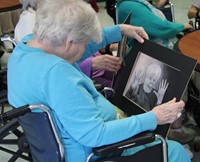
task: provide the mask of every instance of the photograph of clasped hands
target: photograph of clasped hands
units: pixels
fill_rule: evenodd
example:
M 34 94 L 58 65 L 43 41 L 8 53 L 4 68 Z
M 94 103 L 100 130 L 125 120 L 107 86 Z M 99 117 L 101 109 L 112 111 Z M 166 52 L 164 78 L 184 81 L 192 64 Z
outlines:
M 176 79 L 177 78 L 172 78 L 173 75 L 179 72 L 179 70 L 145 54 L 141 52 L 140 51 L 131 72 L 127 83 L 124 91 L 123 96 L 140 107 L 146 111 L 150 111 L 152 108 L 165 102 L 164 98 L 170 97 L 165 95 L 170 95 L 170 91 L 169 87 L 175 85 Z

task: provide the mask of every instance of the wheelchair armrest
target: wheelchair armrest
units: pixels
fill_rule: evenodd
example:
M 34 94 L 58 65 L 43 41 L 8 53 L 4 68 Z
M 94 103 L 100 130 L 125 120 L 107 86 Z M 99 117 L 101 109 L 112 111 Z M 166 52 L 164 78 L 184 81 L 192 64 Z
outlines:
M 145 144 L 152 142 L 155 140 L 155 134 L 152 132 L 145 132 L 141 133 L 126 140 L 113 144 L 99 147 L 95 148 L 93 148 L 93 151 L 94 155 L 99 156 L 104 156 L 118 151 L 122 151 L 127 149 L 130 148 Z
M 31 111 L 31 109 L 27 106 L 29 105 L 24 105 L 26 106 L 23 106 L 19 108 L 15 108 L 12 110 L 6 112 L 0 115 L 0 123 L 5 122 L 8 120 L 18 117 L 25 114 L 26 113 Z
M 1 38 L 0 36 L 0 41 L 5 42 L 3 41 L 8 41 L 11 42 L 15 47 L 17 44 L 15 40 L 15 39 L 10 36 L 2 36 Z
M 108 96 L 109 92 L 111 96 L 113 96 L 115 92 L 113 88 L 109 87 L 104 87 L 103 84 L 97 82 L 93 80 L 93 83 L 97 91 L 101 93 L 107 98 L 109 95 Z
M 104 88 L 103 84 L 97 82 L 93 80 L 93 83 L 97 91 L 101 92 Z

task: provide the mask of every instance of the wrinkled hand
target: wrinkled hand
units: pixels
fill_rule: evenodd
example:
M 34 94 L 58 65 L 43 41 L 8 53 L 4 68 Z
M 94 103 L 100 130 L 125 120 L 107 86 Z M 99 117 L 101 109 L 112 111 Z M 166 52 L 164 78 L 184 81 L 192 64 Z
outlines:
M 161 104 L 166 91 L 169 85 L 169 82 L 168 84 L 167 79 L 162 79 L 161 83 L 159 85 L 158 92 L 154 91 L 155 96 L 156 94 L 157 100 L 157 105 Z
M 185 30 L 194 28 L 189 24 L 187 22 L 185 25 L 184 23 L 184 28 Z
M 113 43 L 111 44 L 110 45 L 110 51 L 112 52 L 113 51 L 117 51 L 118 47 L 118 44 L 120 43 Z
M 166 124 L 168 123 L 172 123 L 179 117 L 180 117 L 181 112 L 183 109 L 185 105 L 186 104 L 182 101 L 176 102 L 176 99 L 175 98 L 166 103 L 160 105 L 153 108 L 152 110 L 155 114 L 157 120 L 157 124 L 160 125 Z
M 110 50 L 111 52 L 119 50 L 118 49 L 119 43 L 113 43 L 111 44 L 110 45 Z M 125 50 L 127 53 L 128 49 L 128 45 L 125 46 Z
M 105 54 L 107 55 L 100 55 L 92 58 L 92 69 L 107 70 L 105 71 L 117 72 L 121 67 L 121 61 L 119 57 L 116 57 L 111 55 Z
M 144 39 L 142 38 L 148 39 L 148 36 L 144 29 L 141 27 L 133 26 L 125 24 L 120 24 L 121 32 L 128 37 L 133 38 L 135 38 L 138 42 L 143 43 L 144 41 Z

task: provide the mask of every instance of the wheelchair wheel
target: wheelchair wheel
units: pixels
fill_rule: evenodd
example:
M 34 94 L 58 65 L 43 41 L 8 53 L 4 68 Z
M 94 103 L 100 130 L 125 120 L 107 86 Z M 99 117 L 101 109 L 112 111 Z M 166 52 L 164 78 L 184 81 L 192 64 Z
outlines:
M 8 162 L 14 162 L 19 159 L 22 159 L 30 162 L 33 161 L 32 159 L 30 150 L 28 142 L 22 130 L 21 128 L 20 130 L 20 125 L 17 120 L 17 118 L 16 118 L 3 124 L 0 128 L 0 151 L 2 151 L 11 155 L 11 156 Z M 5 146 L 11 146 L 16 149 L 14 150 L 11 148 Z M 12 138 L 8 138 L 11 134 Z

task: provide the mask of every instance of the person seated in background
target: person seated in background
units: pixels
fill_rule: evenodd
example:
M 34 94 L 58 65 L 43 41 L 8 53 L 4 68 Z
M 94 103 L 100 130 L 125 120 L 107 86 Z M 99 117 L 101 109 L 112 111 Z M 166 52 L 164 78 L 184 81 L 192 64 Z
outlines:
M 81 72 L 77 64 L 78 60 L 84 60 L 96 51 L 111 43 L 120 41 L 123 35 L 134 38 L 141 43 L 145 42 L 143 38 L 148 39 L 148 36 L 143 28 L 129 25 L 123 24 L 101 29 L 101 25 L 95 12 L 90 5 L 81 0 L 44 0 L 39 6 L 36 13 L 36 21 L 32 36 L 29 35 L 19 42 L 9 59 L 8 66 L 8 98 L 9 102 L 12 106 L 17 107 L 32 103 L 41 103 L 46 105 L 51 108 L 58 130 L 60 136 L 64 145 L 64 150 L 66 155 L 65 162 L 84 161 L 92 151 L 92 147 L 96 147 L 104 145 L 112 144 L 131 137 L 141 132 L 155 129 L 157 125 L 171 123 L 176 119 L 178 114 L 183 110 L 184 102 L 173 99 L 168 102 L 153 108 L 151 111 L 138 115 L 131 116 L 124 119 L 116 120 L 116 115 L 115 106 L 111 103 L 96 90 L 91 79 Z M 168 146 L 168 158 L 170 162 L 191 162 L 186 152 L 178 142 L 167 140 Z M 133 154 L 139 150 L 145 148 L 145 146 L 126 150 L 121 156 Z M 51 12 L 54 10 L 58 12 Z
M 112 56 L 112 51 L 116 51 L 118 47 L 118 46 L 117 42 L 106 47 L 110 47 L 108 48 L 103 48 L 95 53 L 94 55 L 86 59 L 78 64 L 81 69 L 84 73 L 95 81 L 96 81 L 101 84 L 105 87 L 111 87 L 112 76 L 113 72 L 117 72 L 120 68 L 121 67 L 121 63 L 118 57 Z M 35 22 L 36 12 L 37 7 L 38 3 L 42 0 L 19 0 L 22 5 L 22 12 L 20 16 L 20 18 L 16 26 L 15 31 L 15 35 L 14 35 L 16 42 L 18 42 L 25 36 L 31 33 L 32 33 Z M 101 54 L 103 53 L 104 55 Z
M 20 0 L 20 2 L 22 5 L 21 13 L 19 19 L 18 23 L 16 25 L 14 35 L 15 40 L 17 43 L 25 36 L 31 33 L 32 33 L 33 28 L 35 23 L 35 19 L 37 6 L 38 4 L 41 0 Z
M 154 7 L 148 2 L 145 0 L 118 0 L 117 4 L 118 18 L 119 23 L 122 23 L 128 14 L 131 12 L 132 14 L 130 23 L 132 24 L 130 25 L 142 26 L 148 34 L 150 40 L 166 47 L 173 49 L 174 45 L 177 41 L 178 39 L 176 36 L 181 32 L 188 29 L 191 29 L 192 27 L 191 25 L 187 23 L 185 24 L 173 22 L 171 22 L 167 20 L 162 12 Z M 133 40 L 129 39 L 128 42 L 128 46 L 131 46 Z
M 122 60 L 119 59 L 121 58 L 112 55 L 113 50 L 114 51 L 117 51 L 118 45 L 118 43 L 114 43 L 107 46 L 109 49 L 110 50 L 103 48 L 94 54 L 90 57 L 86 59 L 79 63 L 78 64 L 81 70 L 89 77 L 96 82 L 101 84 L 105 87 L 112 87 L 112 84 L 113 74 L 117 72 L 122 66 Z
M 192 4 L 188 11 L 187 15 L 189 19 L 196 18 L 196 17 L 200 17 L 200 0 L 193 0 Z
M 193 17 L 195 21 L 194 22 L 194 27 L 197 31 L 198 30 L 200 29 L 200 1 L 198 0 L 193 0 L 192 4 L 188 11 L 187 15 L 189 19 L 193 19 Z M 191 20 L 190 21 L 193 25 L 193 21 Z
M 119 0 L 106 0 L 106 9 L 107 13 L 113 20 L 115 24 L 117 24 L 116 15 L 116 2 Z M 168 0 L 146 0 L 148 1 L 157 8 L 161 8 L 165 6 L 165 5 Z

